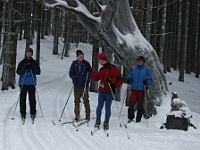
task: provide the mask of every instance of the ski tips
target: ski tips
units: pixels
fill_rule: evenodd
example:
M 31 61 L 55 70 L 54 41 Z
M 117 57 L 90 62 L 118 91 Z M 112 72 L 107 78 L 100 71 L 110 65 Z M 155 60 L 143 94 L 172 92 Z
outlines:
M 54 120 L 52 120 L 52 123 L 55 127 L 56 124 Z
M 92 137 L 94 134 L 92 130 L 91 133 Z
M 76 126 L 73 120 L 72 125 L 75 129 L 76 127 Z

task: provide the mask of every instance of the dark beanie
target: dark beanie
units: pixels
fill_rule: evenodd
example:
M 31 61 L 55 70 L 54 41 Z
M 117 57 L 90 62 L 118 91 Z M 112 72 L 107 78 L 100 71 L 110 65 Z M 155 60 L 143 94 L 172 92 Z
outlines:
M 107 60 L 107 54 L 103 52 L 99 54 L 98 55 L 98 59 L 103 60 Z
M 145 62 L 145 58 L 142 56 L 138 56 L 137 60 L 143 60 L 143 62 Z
M 84 54 L 81 50 L 77 50 L 76 52 L 77 58 L 80 54 Z
M 31 52 L 33 55 L 33 49 L 32 48 L 28 48 L 24 51 L 27 52 Z

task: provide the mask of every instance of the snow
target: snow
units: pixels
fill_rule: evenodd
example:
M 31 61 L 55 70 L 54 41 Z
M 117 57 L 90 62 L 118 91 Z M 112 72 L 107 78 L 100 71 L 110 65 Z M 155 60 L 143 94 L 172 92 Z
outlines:
M 109 137 L 108 138 L 102 130 L 98 131 L 92 137 L 90 132 L 93 128 L 95 120 L 91 120 L 88 125 L 86 124 L 79 127 L 79 131 L 73 128 L 71 124 L 67 124 L 63 126 L 59 125 L 60 116 L 67 99 L 72 88 L 72 83 L 68 75 L 70 65 L 72 61 L 76 59 L 76 50 L 81 49 L 85 54 L 85 59 L 91 62 L 91 52 L 92 46 L 87 44 L 80 43 L 78 47 L 74 47 L 70 52 L 70 57 L 62 59 L 57 55 L 52 55 L 53 41 L 49 36 L 41 42 L 41 68 L 42 72 L 40 76 L 38 76 L 37 95 L 37 101 L 41 102 L 42 113 L 39 106 L 37 104 L 37 115 L 34 126 L 31 122 L 29 111 L 29 106 L 27 101 L 27 117 L 25 125 L 21 124 L 19 109 L 19 104 L 14 115 L 14 120 L 11 120 L 19 95 L 19 88 L 14 89 L 7 91 L 0 91 L 0 112 L 1 116 L 0 121 L 0 130 L 1 134 L 0 139 L 0 150 L 78 150 L 76 149 L 85 150 L 114 150 L 127 150 L 131 149 L 138 150 L 158 150 L 162 149 L 167 150 L 199 150 L 200 144 L 200 112 L 199 107 L 200 99 L 200 95 L 199 91 L 200 87 L 200 80 L 194 77 L 194 75 L 185 75 L 185 82 L 178 82 L 178 72 L 174 71 L 170 73 L 166 74 L 167 82 L 171 82 L 173 84 L 169 86 L 169 95 L 163 98 L 163 102 L 161 106 L 157 107 L 158 114 L 147 120 L 143 119 L 140 123 L 130 122 L 125 130 L 123 123 L 127 123 L 127 107 L 123 106 L 121 117 L 123 127 L 120 127 L 118 122 L 119 114 L 119 110 L 122 106 L 121 102 L 113 102 L 112 107 L 112 115 L 110 121 Z M 188 131 L 160 129 L 160 128 L 166 121 L 166 116 L 170 111 L 171 94 L 170 93 L 176 91 L 180 99 L 181 100 L 185 101 L 190 108 L 193 119 L 198 129 L 196 129 L 189 127 Z M 72 93 L 63 115 L 62 122 L 71 120 L 74 118 L 73 107 L 74 109 L 73 94 Z M 97 103 L 97 93 L 90 92 L 91 117 L 95 117 L 95 111 Z M 17 65 L 24 55 L 25 41 L 19 41 L 18 46 Z M 84 107 L 82 105 L 81 110 L 81 118 L 85 117 Z M 124 83 L 122 91 L 122 96 L 123 98 L 126 86 Z M 61 51 L 63 44 L 58 44 Z M 55 127 L 52 123 L 52 119 L 56 123 Z M 102 115 L 102 121 L 104 117 L 104 109 Z M 35 50 L 35 44 L 31 47 Z M 16 81 L 18 81 L 18 76 L 16 76 Z M 2 68 L 1 66 L 0 73 L 2 73 Z

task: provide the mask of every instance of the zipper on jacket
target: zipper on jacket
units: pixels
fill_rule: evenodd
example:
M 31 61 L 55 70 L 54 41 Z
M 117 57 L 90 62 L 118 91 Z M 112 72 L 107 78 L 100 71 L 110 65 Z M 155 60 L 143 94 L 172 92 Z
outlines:
M 137 91 L 138 89 L 139 82 L 140 72 L 140 67 L 139 65 L 139 71 L 138 78 L 137 87 Z

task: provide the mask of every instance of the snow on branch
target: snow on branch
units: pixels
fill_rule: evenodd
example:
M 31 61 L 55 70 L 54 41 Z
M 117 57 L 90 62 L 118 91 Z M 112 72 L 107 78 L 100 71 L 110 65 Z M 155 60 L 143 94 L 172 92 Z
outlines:
M 44 7 L 48 8 L 48 9 L 57 7 L 73 13 L 78 16 L 84 19 L 89 19 L 92 23 L 92 21 L 97 22 L 99 22 L 99 19 L 98 18 L 93 16 L 83 4 L 78 0 L 74 0 L 73 3 L 68 2 L 63 0 L 46 0 L 47 1 L 49 2 L 45 2 L 45 0 L 43 0 L 39 0 L 39 1 Z

